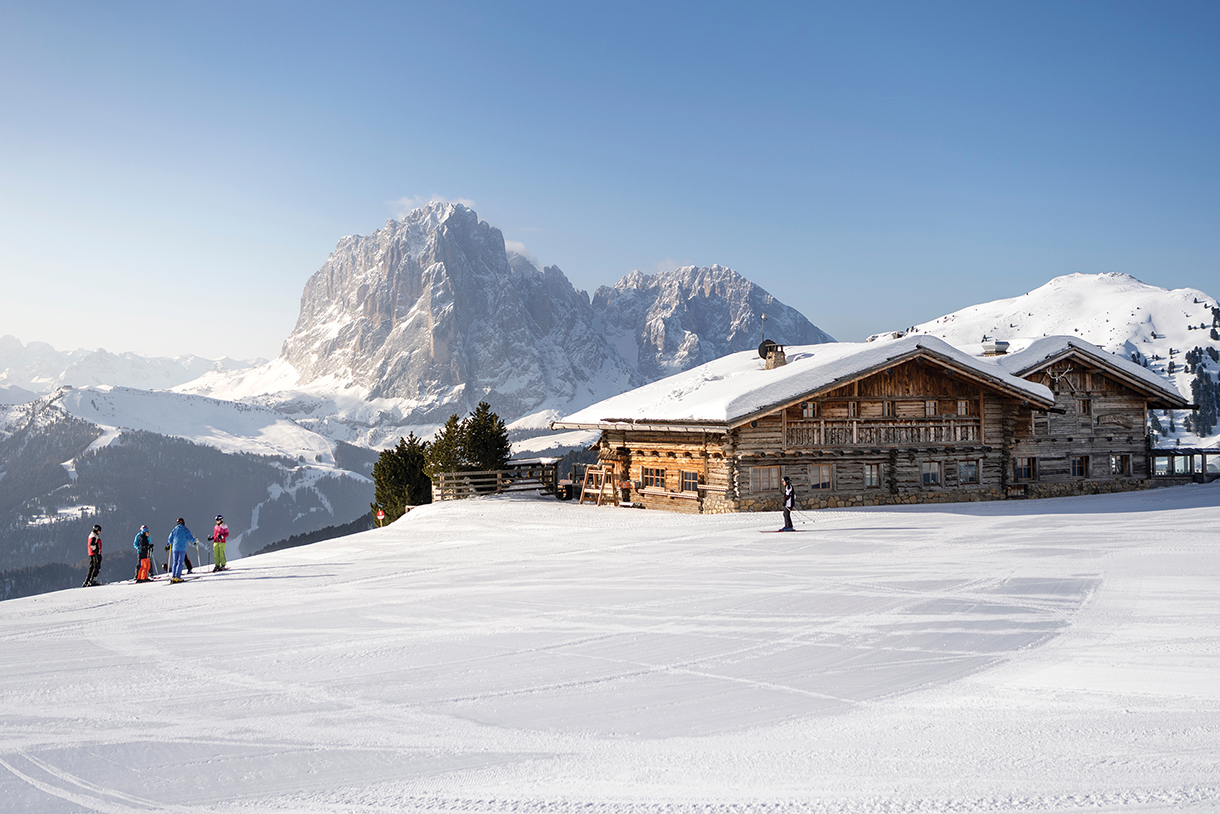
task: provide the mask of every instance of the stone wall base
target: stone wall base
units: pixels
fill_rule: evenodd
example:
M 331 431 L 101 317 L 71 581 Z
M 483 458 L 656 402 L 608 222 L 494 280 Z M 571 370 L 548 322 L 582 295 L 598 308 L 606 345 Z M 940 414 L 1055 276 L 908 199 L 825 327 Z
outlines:
M 935 504 L 1002 500 L 1008 498 L 1047 498 L 1136 491 L 1151 488 L 1157 485 L 1147 479 L 1123 479 L 1121 480 L 1022 484 L 1020 490 L 1012 489 L 1007 497 L 1002 490 L 989 488 L 901 491 L 896 494 L 878 491 L 861 494 L 797 494 L 797 510 L 832 509 L 871 506 Z M 718 495 L 705 496 L 702 505 L 702 514 L 714 514 L 745 512 L 777 512 L 782 510 L 782 495 L 777 494 L 733 499 Z

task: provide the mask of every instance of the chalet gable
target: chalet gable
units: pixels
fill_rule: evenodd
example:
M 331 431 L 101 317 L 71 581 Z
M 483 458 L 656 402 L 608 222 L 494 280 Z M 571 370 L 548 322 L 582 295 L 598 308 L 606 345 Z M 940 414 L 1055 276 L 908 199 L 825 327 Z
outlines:
M 1148 406 L 1157 409 L 1190 409 L 1193 405 L 1166 380 L 1149 370 L 1082 340 L 1060 336 L 1038 339 L 1026 349 L 1002 360 L 1001 364 L 1013 374 L 1027 380 L 1042 383 L 1057 393 L 1106 388 L 1106 381 L 1112 381 L 1148 400 Z

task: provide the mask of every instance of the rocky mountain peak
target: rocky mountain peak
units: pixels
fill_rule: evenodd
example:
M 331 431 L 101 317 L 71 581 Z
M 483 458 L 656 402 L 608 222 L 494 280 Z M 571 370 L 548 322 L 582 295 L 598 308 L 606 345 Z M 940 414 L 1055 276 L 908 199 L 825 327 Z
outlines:
M 603 286 L 596 291 L 592 304 L 599 317 L 599 327 L 623 354 L 635 363 L 643 378 L 651 381 L 704 363 L 727 354 L 756 347 L 763 337 L 762 314 L 767 315 L 766 336 L 784 344 L 812 344 L 835 341 L 800 314 L 729 267 L 714 265 L 705 267 L 687 266 L 650 275 L 635 270 L 621 279 L 612 287 Z

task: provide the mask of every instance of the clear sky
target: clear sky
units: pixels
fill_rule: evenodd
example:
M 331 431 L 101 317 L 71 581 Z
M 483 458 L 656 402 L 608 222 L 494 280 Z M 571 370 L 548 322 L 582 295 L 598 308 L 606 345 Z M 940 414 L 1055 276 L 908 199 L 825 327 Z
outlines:
M 1065 273 L 1120 271 L 1155 285 L 1220 290 L 1220 3 L 407 3 L 71 3 L 0 0 L 0 333 L 54 345 L 167 355 L 274 357 L 295 323 L 302 286 L 344 234 L 369 234 L 416 202 L 462 200 L 543 264 L 555 264 L 589 293 L 636 268 L 649 272 L 688 264 L 732 266 L 842 341 L 921 322 L 974 303 L 1018 295 Z

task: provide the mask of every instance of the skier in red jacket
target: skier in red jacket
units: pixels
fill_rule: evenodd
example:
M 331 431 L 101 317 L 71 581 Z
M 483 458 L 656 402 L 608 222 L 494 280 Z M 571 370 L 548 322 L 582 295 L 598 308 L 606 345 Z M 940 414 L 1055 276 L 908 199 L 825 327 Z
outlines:
M 87 542 L 87 550 L 89 558 L 89 569 L 82 587 L 98 586 L 97 578 L 99 574 L 102 560 L 100 535 L 101 527 L 95 524 Z

